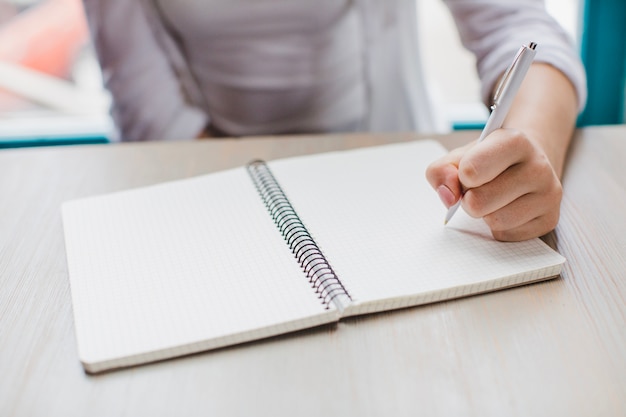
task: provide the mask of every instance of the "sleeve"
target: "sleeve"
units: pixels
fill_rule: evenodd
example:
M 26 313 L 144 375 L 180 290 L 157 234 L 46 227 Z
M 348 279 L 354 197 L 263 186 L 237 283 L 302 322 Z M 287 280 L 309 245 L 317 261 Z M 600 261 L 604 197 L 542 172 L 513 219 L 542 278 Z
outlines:
M 485 104 L 489 104 L 491 93 L 498 79 L 521 46 L 532 41 L 538 44 L 535 61 L 550 64 L 562 72 L 572 83 L 577 93 L 579 112 L 584 108 L 587 96 L 586 79 L 584 68 L 571 39 L 563 29 L 547 12 L 543 0 L 510 0 L 506 1 L 496 0 L 444 0 L 451 12 L 458 27 L 463 45 L 476 55 L 478 74 L 482 84 L 481 96 Z
M 113 100 L 112 116 L 121 134 L 121 139 L 127 141 L 164 140 L 180 140 L 193 138 L 206 126 L 208 117 L 201 109 L 190 104 L 185 96 L 182 86 L 167 55 L 157 41 L 146 10 L 142 2 L 138 0 L 84 0 L 85 11 L 91 34 L 94 47 L 101 67 L 105 86 L 111 93 Z

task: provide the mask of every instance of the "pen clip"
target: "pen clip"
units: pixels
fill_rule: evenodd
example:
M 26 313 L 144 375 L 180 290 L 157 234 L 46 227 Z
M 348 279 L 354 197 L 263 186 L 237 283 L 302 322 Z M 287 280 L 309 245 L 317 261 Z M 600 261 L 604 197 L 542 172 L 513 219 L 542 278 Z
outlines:
M 497 107 L 500 102 L 500 100 L 509 85 L 511 81 L 512 75 L 516 66 L 520 63 L 522 57 L 529 49 L 534 51 L 537 45 L 535 42 L 531 42 L 528 46 L 524 45 L 520 48 L 515 57 L 513 61 L 506 70 L 497 86 L 496 90 L 493 97 L 493 103 L 491 107 L 492 112 Z

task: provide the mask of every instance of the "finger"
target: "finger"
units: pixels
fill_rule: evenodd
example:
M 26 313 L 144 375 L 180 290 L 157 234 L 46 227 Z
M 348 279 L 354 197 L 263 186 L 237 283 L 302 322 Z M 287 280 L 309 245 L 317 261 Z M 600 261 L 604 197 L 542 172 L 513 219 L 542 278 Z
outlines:
M 513 242 L 531 239 L 542 236 L 552 231 L 556 227 L 556 223 L 551 227 L 552 222 L 542 216 L 534 219 L 516 228 L 503 231 L 492 231 L 493 237 L 497 240 L 505 242 Z
M 510 167 L 494 180 L 482 186 L 468 190 L 465 194 L 463 200 L 463 208 L 470 216 L 478 218 L 483 217 L 500 209 L 512 203 L 524 195 L 534 193 L 543 200 L 536 203 L 542 207 L 548 205 L 558 205 L 562 194 L 562 190 L 559 180 L 547 161 L 540 159 L 533 163 L 517 164 Z
M 462 205 L 464 209 L 471 217 L 478 218 L 484 217 L 510 204 L 517 199 L 526 194 L 532 192 L 532 183 L 525 181 L 519 181 L 519 173 L 523 170 L 523 166 L 519 165 L 515 165 L 505 170 L 502 174 L 492 181 L 478 187 L 467 190 L 463 197 Z
M 525 161 L 533 155 L 534 146 L 523 133 L 513 129 L 498 129 L 491 134 L 483 141 L 468 149 L 459 162 L 458 169 L 459 181 L 467 188 L 476 188 L 491 181 L 511 166 Z
M 555 196 L 549 199 L 542 195 L 535 193 L 531 193 L 522 196 L 504 207 L 494 212 L 483 217 L 484 220 L 490 228 L 494 237 L 499 240 L 522 240 L 540 236 L 554 229 L 559 219 L 560 199 Z
M 425 174 L 428 181 L 437 192 L 443 203 L 448 207 L 454 204 L 462 195 L 462 189 L 458 177 L 458 164 L 461 157 L 467 147 L 458 148 L 452 151 L 443 157 L 435 161 L 428 166 Z

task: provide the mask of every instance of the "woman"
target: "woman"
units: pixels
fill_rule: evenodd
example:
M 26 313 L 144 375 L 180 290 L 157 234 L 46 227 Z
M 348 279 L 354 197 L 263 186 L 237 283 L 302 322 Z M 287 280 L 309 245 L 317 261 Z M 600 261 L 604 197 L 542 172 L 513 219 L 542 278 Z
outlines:
M 125 140 L 172 140 L 203 136 L 233 136 L 311 132 L 415 130 L 425 132 L 434 131 L 435 123 L 419 64 L 416 33 L 415 0 L 208 0 L 145 0 L 123 1 L 83 0 L 107 87 L 114 97 L 113 115 Z M 465 46 L 475 53 L 484 102 L 489 103 L 496 82 L 520 46 L 533 40 L 541 46 L 504 126 L 481 143 L 460 148 L 432 164 L 426 175 L 446 206 L 454 204 L 466 189 L 463 206 L 470 215 L 484 218 L 498 240 L 520 240 L 538 236 L 553 230 L 558 220 L 561 191 L 559 178 L 577 114 L 584 105 L 586 92 L 583 68 L 565 33 L 546 12 L 542 0 L 503 2 L 498 0 L 447 0 Z

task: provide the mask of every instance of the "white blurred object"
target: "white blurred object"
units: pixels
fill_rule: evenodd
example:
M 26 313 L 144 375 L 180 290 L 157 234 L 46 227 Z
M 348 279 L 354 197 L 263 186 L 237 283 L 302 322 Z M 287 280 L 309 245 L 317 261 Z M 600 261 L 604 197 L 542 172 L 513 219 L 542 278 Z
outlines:
M 15 116 L 5 119 L 0 119 L 0 138 L 8 138 L 16 140 L 36 138 L 43 139 L 50 139 L 62 137 L 67 139 L 78 138 L 91 138 L 108 137 L 114 128 L 110 118 L 105 115 L 92 115 L 81 117 L 57 115 L 42 115 L 34 116 L 30 114 L 26 114 L 23 116 Z
M 67 81 L 30 69 L 6 62 L 0 62 L 0 88 L 7 90 L 53 110 L 68 114 L 81 115 L 88 115 L 107 114 L 111 100 L 110 95 L 104 90 L 84 90 Z
M 85 143 L 101 143 L 117 141 L 117 132 L 109 113 L 111 99 L 109 93 L 103 88 L 96 75 L 78 80 L 76 84 L 30 69 L 0 61 L 0 88 L 18 96 L 34 105 L 25 109 L 0 113 L 0 148 Z M 82 67 L 80 74 L 92 74 L 94 69 Z

